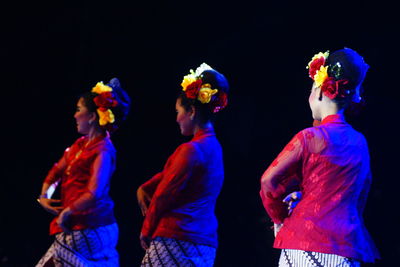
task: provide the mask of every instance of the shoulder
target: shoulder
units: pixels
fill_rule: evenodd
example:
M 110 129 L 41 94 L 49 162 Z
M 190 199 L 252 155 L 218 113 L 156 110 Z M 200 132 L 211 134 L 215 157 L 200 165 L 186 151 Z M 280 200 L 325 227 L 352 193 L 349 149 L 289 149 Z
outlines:
M 196 146 L 191 142 L 187 142 L 182 144 L 178 146 L 174 152 L 169 158 L 167 162 L 167 164 L 173 162 L 176 164 L 184 166 L 185 165 L 192 162 L 193 163 L 197 161 L 200 156 L 200 155 Z
M 199 149 L 203 151 L 214 150 L 218 150 L 222 149 L 219 141 L 215 134 L 213 135 L 209 135 L 204 137 L 200 139 L 193 140 L 189 143 L 193 143 L 196 147 L 201 148 Z
M 298 133 L 295 137 L 300 142 L 302 147 L 306 149 L 307 151 L 315 153 L 318 153 L 323 150 L 326 146 L 327 142 L 326 138 L 326 133 L 324 133 L 324 130 L 322 126 L 313 126 L 315 127 L 310 127 L 303 130 Z
M 79 146 L 79 147 L 84 145 L 85 144 L 87 140 L 87 136 L 82 136 L 80 137 L 74 142 L 72 146 Z
M 175 152 L 175 153 L 179 153 L 181 155 L 188 155 L 186 156 L 196 155 L 198 152 L 198 145 L 194 143 L 196 142 L 191 141 L 190 142 L 184 143 L 179 146 L 178 147 Z
M 298 138 L 301 138 L 304 142 L 308 142 L 317 139 L 324 139 L 324 133 L 325 131 L 323 126 L 321 125 L 317 126 L 315 126 L 306 128 L 301 131 L 297 134 Z
M 296 133 L 292 138 L 291 142 L 297 142 L 304 143 L 306 139 L 309 139 L 315 136 L 315 131 L 311 128 L 306 128 Z
M 100 154 L 109 154 L 112 156 L 114 156 L 116 154 L 116 150 L 110 138 L 104 138 L 104 139 L 97 143 L 94 147 L 95 150 Z
M 65 153 L 68 153 L 72 151 L 76 151 L 81 149 L 85 144 L 87 140 L 87 138 L 86 136 L 82 136 L 75 140 L 75 141 L 71 146 L 66 148 L 65 151 Z

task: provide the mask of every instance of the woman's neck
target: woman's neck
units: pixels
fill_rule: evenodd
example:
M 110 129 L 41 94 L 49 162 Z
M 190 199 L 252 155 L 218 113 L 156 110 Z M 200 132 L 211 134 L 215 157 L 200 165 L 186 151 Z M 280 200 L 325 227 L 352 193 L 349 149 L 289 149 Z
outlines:
M 100 136 L 104 135 L 105 133 L 105 131 L 103 129 L 95 127 L 92 127 L 89 132 L 88 134 L 89 142 Z
M 336 105 L 335 106 L 329 107 L 327 107 L 322 110 L 321 111 L 321 121 L 328 116 L 338 114 L 343 115 L 344 113 L 344 109 L 338 109 Z
M 212 128 L 213 126 L 211 122 L 209 121 L 205 122 L 207 123 L 199 124 L 201 123 L 196 124 L 195 128 L 194 129 L 194 134 L 195 134 L 200 130 L 206 129 L 208 128 Z

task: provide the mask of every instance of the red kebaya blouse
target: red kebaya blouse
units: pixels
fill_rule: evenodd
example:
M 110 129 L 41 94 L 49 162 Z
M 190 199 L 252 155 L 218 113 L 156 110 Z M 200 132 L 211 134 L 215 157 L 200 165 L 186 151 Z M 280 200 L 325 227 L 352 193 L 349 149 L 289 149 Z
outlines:
M 336 114 L 326 117 L 319 126 L 308 128 L 299 132 L 289 143 L 268 168 L 262 176 L 260 194 L 265 208 L 274 223 L 284 223 L 277 235 L 274 244 L 275 248 L 295 249 L 339 255 L 367 262 L 373 262 L 379 255 L 364 225 L 362 216 L 371 182 L 370 163 L 369 154 L 366 140 L 362 134 L 356 131 L 344 121 L 344 116 Z M 290 193 L 291 185 L 298 183 L 302 193 L 302 198 L 289 217 L 287 207 L 282 201 L 286 194 Z
M 169 158 L 162 171 L 141 186 L 143 190 L 152 196 L 151 202 L 147 211 L 142 229 L 142 235 L 153 238 L 158 236 L 177 239 L 217 247 L 217 220 L 214 212 L 216 201 L 222 186 L 224 174 L 223 168 L 222 151 L 221 147 L 212 128 L 207 128 L 197 132 L 191 141 L 180 145 Z
M 80 138 L 69 148 L 64 153 L 63 158 L 67 164 L 66 170 L 59 170 L 56 165 L 47 177 L 45 182 L 52 183 L 61 177 L 61 200 L 64 207 L 70 206 L 73 212 L 69 218 L 68 225 L 71 229 L 76 230 L 98 227 L 111 224 L 116 221 L 114 216 L 113 209 L 114 204 L 108 193 L 110 188 L 110 181 L 105 181 L 106 185 L 104 189 L 99 195 L 91 197 L 90 205 L 84 209 L 78 208 L 78 212 L 74 206 L 74 202 L 86 192 L 88 192 L 88 184 L 93 172 L 93 166 L 94 162 L 100 153 L 107 153 L 111 158 L 112 165 L 110 169 L 112 174 L 115 168 L 115 156 L 116 152 L 109 136 L 100 136 L 89 142 L 88 137 L 85 136 Z M 57 217 L 50 223 L 50 234 L 55 234 L 63 231 L 56 222 Z

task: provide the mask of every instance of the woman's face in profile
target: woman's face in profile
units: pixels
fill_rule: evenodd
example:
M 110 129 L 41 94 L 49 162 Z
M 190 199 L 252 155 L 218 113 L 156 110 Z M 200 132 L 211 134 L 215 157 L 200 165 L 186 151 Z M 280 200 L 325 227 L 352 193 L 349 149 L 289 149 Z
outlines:
M 176 109 L 177 115 L 176 120 L 180 127 L 181 133 L 182 135 L 186 136 L 193 135 L 194 131 L 194 127 L 195 127 L 193 118 L 191 118 L 193 114 L 193 111 L 186 111 L 186 110 L 181 104 L 181 100 L 179 97 L 176 102 Z
M 314 120 L 321 120 L 321 118 L 319 108 L 321 102 L 319 99 L 320 92 L 320 88 L 315 85 L 315 83 L 313 83 L 309 97 L 309 105 L 312 112 L 312 116 Z
M 81 97 L 78 102 L 76 107 L 76 111 L 74 115 L 74 117 L 76 121 L 77 131 L 81 134 L 88 134 L 92 123 L 95 116 L 94 116 L 93 112 L 89 112 L 87 108 L 84 103 L 83 99 Z

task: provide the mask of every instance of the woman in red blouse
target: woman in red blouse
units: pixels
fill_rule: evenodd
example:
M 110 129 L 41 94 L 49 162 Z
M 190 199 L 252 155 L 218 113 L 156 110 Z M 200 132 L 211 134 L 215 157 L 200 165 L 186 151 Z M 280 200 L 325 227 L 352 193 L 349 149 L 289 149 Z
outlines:
M 351 104 L 361 102 L 360 89 L 368 68 L 362 57 L 353 50 L 346 48 L 330 54 L 328 52 L 315 55 L 309 64 L 309 75 L 314 80 L 309 99 L 310 108 L 314 119 L 321 122 L 298 133 L 294 137 L 268 168 L 262 176 L 260 194 L 265 208 L 278 230 L 273 247 L 282 249 L 279 266 L 360 266 L 360 262 L 373 262 L 379 255 L 364 225 L 362 216 L 371 182 L 371 177 L 368 147 L 364 136 L 355 130 L 345 121 L 344 112 Z M 301 199 L 290 213 L 282 199 L 296 187 L 301 193 Z
M 140 237 L 142 246 L 146 251 L 141 266 L 213 266 L 217 244 L 217 220 L 214 213 L 216 201 L 222 186 L 224 175 L 222 155 L 222 149 L 215 135 L 211 120 L 213 116 L 227 105 L 228 83 L 224 76 L 203 63 L 197 70 L 184 77 L 182 84 L 183 90 L 176 102 L 177 122 L 179 124 L 182 135 L 189 136 L 193 135 L 192 140 L 179 146 L 166 162 L 163 170 L 138 188 L 137 195 L 139 204 L 145 217 Z
M 113 202 L 109 195 L 110 180 L 115 168 L 116 152 L 110 138 L 109 132 L 115 131 L 128 114 L 130 102 L 129 97 L 121 87 L 118 79 L 114 78 L 106 85 L 100 82 L 89 92 L 82 95 L 79 99 L 74 117 L 76 121 L 77 131 L 84 136 L 80 138 L 69 148 L 65 152 L 63 156 L 53 167 L 48 174 L 43 184 L 40 196 L 38 200 L 45 210 L 56 216 L 50 224 L 50 234 L 55 236 L 55 241 L 36 266 L 119 266 L 116 248 L 118 237 L 118 229 L 113 212 Z M 51 199 L 52 188 L 59 183 L 61 184 L 61 200 Z

